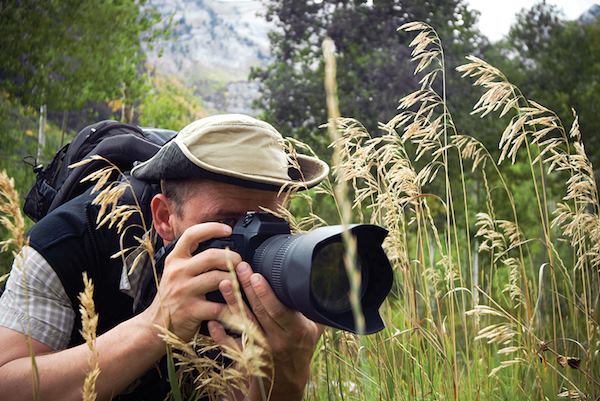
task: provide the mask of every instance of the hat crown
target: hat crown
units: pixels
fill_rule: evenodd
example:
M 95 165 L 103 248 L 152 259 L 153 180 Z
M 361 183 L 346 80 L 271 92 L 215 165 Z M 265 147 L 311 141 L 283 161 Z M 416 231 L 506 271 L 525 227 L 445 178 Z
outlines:
M 327 164 L 314 157 L 296 154 L 287 156 L 281 143 L 282 135 L 269 124 L 249 116 L 237 114 L 226 114 L 203 118 L 188 125 L 170 142 L 165 145 L 155 156 L 135 167 L 131 172 L 134 177 L 145 181 L 156 182 L 162 179 L 172 179 L 196 177 L 209 179 L 246 187 L 275 191 L 279 191 L 282 186 L 289 187 L 309 188 L 317 184 L 327 176 L 329 169 Z
M 289 180 L 288 168 L 289 164 L 280 141 L 283 137 L 269 124 L 246 115 L 220 115 L 204 118 L 189 125 L 182 130 L 175 140 L 183 151 L 194 164 L 204 168 L 218 169 L 220 173 L 228 175 L 245 175 L 269 177 L 281 180 Z

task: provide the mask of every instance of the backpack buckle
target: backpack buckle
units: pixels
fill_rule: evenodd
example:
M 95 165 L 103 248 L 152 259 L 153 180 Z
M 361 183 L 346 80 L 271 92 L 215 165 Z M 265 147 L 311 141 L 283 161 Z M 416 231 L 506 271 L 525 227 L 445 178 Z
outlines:
M 36 174 L 43 170 L 44 166 L 42 164 L 38 164 L 37 159 L 33 156 L 29 155 L 22 158 L 22 160 L 25 164 L 29 165 L 33 168 L 33 172 Z M 29 161 L 30 158 L 33 161 Z

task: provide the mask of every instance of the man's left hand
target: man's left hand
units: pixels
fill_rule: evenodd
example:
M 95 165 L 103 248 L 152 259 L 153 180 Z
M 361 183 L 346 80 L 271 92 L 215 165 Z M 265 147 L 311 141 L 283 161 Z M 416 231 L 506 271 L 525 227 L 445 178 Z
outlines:
M 246 308 L 247 315 L 261 328 L 270 348 L 274 363 L 274 382 L 271 400 L 283 399 L 286 401 L 301 400 L 310 374 L 310 363 L 316 346 L 325 327 L 310 320 L 300 313 L 287 307 L 277 298 L 266 279 L 259 274 L 253 273 L 248 263 L 242 262 L 236 266 L 237 277 L 247 298 L 251 311 Z M 238 305 L 231 281 L 224 279 L 219 287 L 225 300 L 234 314 L 246 305 Z M 226 334 L 221 325 L 216 322 L 210 322 L 209 327 L 211 335 L 217 344 L 231 344 L 231 339 Z M 256 379 L 253 379 L 250 388 L 252 400 L 260 400 L 262 396 Z M 265 379 L 265 388 L 267 392 L 270 387 Z

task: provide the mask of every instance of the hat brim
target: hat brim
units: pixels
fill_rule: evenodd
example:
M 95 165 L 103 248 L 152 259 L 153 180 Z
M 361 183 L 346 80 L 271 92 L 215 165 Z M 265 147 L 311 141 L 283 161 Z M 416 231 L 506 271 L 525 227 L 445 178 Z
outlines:
M 326 163 L 316 158 L 299 154 L 295 155 L 295 161 L 288 166 L 288 180 L 269 176 L 241 173 L 211 166 L 196 160 L 196 163 L 190 160 L 175 140 L 167 144 L 152 158 L 134 167 L 131 173 L 134 178 L 149 182 L 158 182 L 163 179 L 169 180 L 173 179 L 196 178 L 202 178 L 243 187 L 271 191 L 280 191 L 299 190 L 312 188 L 321 182 L 329 173 L 329 168 Z

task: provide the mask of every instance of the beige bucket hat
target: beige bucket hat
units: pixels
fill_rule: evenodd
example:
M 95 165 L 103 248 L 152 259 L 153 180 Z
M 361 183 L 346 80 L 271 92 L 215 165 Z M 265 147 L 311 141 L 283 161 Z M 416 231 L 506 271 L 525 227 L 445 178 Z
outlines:
M 150 159 L 134 167 L 132 174 L 135 178 L 150 182 L 158 182 L 162 179 L 170 179 L 198 177 L 245 187 L 274 191 L 290 187 L 310 188 L 318 184 L 328 175 L 329 169 L 326 163 L 314 157 L 296 154 L 295 163 L 290 162 L 280 142 L 282 136 L 272 125 L 249 116 L 238 114 L 225 114 L 203 118 L 188 125 L 171 141 L 165 145 Z

